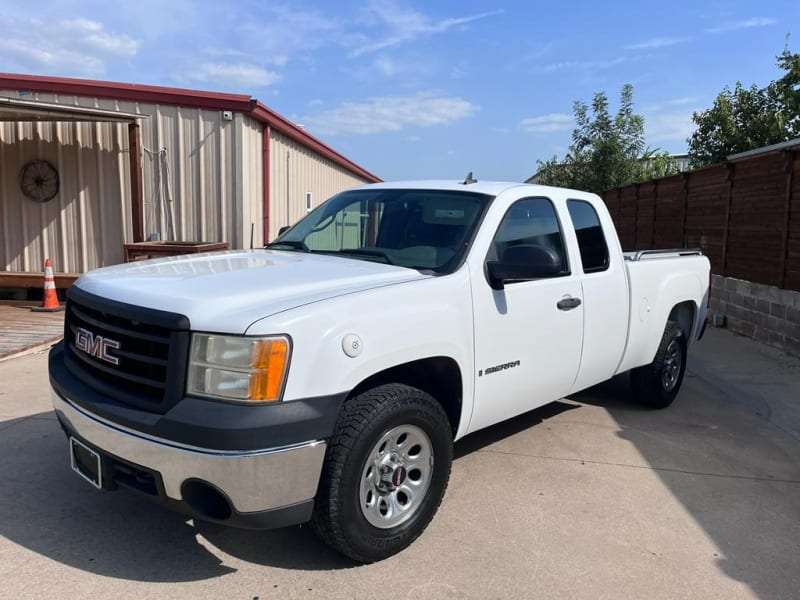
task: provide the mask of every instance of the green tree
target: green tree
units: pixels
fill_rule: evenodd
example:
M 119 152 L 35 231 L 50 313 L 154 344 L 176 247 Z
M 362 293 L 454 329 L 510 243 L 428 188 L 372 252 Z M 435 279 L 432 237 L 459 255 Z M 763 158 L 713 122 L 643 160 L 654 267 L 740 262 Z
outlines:
M 788 45 L 777 59 L 777 65 L 785 72 L 783 76 L 762 88 L 752 85 L 746 88 L 738 81 L 733 90 L 726 86 L 717 96 L 711 108 L 692 114 L 696 129 L 688 140 L 691 163 L 696 167 L 724 161 L 729 155 L 789 140 L 800 136 L 800 54 L 789 52 Z
M 563 160 L 555 156 L 546 161 L 538 161 L 538 180 L 543 184 L 587 190 L 598 192 L 615 187 L 677 172 L 677 166 L 667 153 L 645 147 L 644 128 L 644 118 L 633 111 L 633 86 L 625 83 L 620 94 L 620 108 L 612 118 L 606 92 L 595 92 L 591 106 L 580 100 L 575 102 L 573 108 L 576 124 L 572 137 L 572 143 Z
M 785 72 L 783 76 L 771 85 L 772 93 L 780 98 L 785 108 L 786 126 L 792 128 L 795 134 L 800 133 L 800 53 L 793 53 L 789 52 L 787 37 L 787 43 L 782 54 L 777 57 L 777 66 Z

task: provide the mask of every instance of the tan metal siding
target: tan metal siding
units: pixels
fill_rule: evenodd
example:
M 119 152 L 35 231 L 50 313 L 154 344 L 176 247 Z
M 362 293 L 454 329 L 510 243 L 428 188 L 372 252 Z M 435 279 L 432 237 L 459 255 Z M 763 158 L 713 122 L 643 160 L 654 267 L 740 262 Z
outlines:
M 306 192 L 312 192 L 313 207 L 317 206 L 332 195 L 349 188 L 366 183 L 365 179 L 359 178 L 338 165 L 279 133 L 270 131 L 270 239 L 276 237 L 280 227 L 294 223 L 306 214 Z
M 51 258 L 57 271 L 80 272 L 106 264 L 113 264 L 122 261 L 122 240 L 131 236 L 129 209 L 129 167 L 127 159 L 127 129 L 124 124 L 90 123 L 1 123 L 0 128 L 0 220 L 2 224 L 2 242 L 0 246 L 0 269 L 15 271 L 41 271 L 45 258 Z M 19 172 L 24 165 L 35 159 L 43 159 L 53 164 L 59 172 L 60 188 L 55 198 L 45 203 L 36 203 L 24 197 L 19 187 Z
M 219 111 L 179 107 L 119 102 L 119 110 L 149 115 L 149 119 L 140 120 L 143 149 L 143 171 L 145 214 L 145 234 L 158 233 L 162 239 L 226 241 L 233 247 L 241 247 L 242 236 L 235 219 L 235 172 L 233 159 L 237 142 L 234 122 L 223 120 Z M 169 226 L 170 209 L 173 220 L 172 235 Z
M 140 121 L 143 148 L 143 172 L 145 211 L 145 236 L 158 232 L 164 240 L 168 235 L 168 207 L 173 209 L 175 240 L 228 241 L 233 249 L 250 246 L 250 221 L 260 215 L 261 191 L 263 187 L 261 149 L 261 124 L 248 115 L 234 113 L 232 121 L 223 119 L 222 111 L 174 106 L 104 100 L 99 107 L 150 116 Z M 256 223 L 257 235 L 261 223 Z
M 34 124 L 2 124 L 0 159 L 3 237 L 1 266 L 7 270 L 39 270 L 43 254 L 51 255 L 58 271 L 82 271 L 123 261 L 122 243 L 132 241 L 127 129 L 126 124 L 90 123 L 40 123 L 33 134 Z M 248 115 L 236 114 L 233 121 L 223 120 L 221 111 L 53 94 L 37 93 L 25 97 L 44 102 L 119 111 L 147 116 L 139 121 L 142 136 L 145 237 L 154 232 L 167 240 L 170 209 L 174 222 L 172 238 L 183 240 L 227 241 L 235 248 L 250 245 L 250 219 L 260 219 L 261 177 L 261 126 Z M 21 197 L 16 181 L 22 154 L 29 160 L 41 157 L 56 164 L 62 181 L 62 194 L 41 208 Z M 1 96 L 18 97 L 17 91 L 0 91 Z
M 122 244 L 132 241 L 129 152 L 127 124 L 98 123 L 0 124 L 0 214 L 3 239 L 0 245 L 0 268 L 25 271 L 40 270 L 44 256 L 52 257 L 57 271 L 82 271 L 123 261 Z M 234 113 L 233 120 L 224 120 L 222 111 L 49 93 L 32 93 L 24 98 L 44 102 L 138 114 L 144 117 L 138 121 L 141 130 L 145 237 L 154 232 L 167 240 L 170 210 L 174 220 L 174 240 L 228 241 L 233 248 L 249 247 L 252 227 L 254 247 L 263 244 L 263 124 L 246 113 Z M 312 191 L 315 206 L 334 193 L 365 182 L 345 169 L 281 134 L 271 132 L 270 207 L 270 239 L 276 236 L 278 228 L 305 215 L 305 194 Z M 62 186 L 58 198 L 40 207 L 22 197 L 16 181 L 20 166 L 33 158 L 43 158 L 58 166 Z M 16 90 L 0 91 L 0 96 L 20 97 Z M 291 221 L 286 214 L 287 189 L 291 206 Z M 286 153 L 290 155 L 288 179 L 286 175 Z
M 241 141 L 240 145 L 241 153 L 237 157 L 238 172 L 237 187 L 237 201 L 241 207 L 241 217 L 242 247 L 249 247 L 252 233 L 254 247 L 263 246 L 263 148 L 262 143 L 263 125 L 259 122 L 246 115 L 239 113 L 235 115 L 237 134 Z

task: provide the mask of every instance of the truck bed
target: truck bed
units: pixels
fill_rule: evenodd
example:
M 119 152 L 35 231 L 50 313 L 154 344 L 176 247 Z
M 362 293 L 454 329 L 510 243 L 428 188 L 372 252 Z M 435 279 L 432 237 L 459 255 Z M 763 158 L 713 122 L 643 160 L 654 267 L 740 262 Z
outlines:
M 623 254 L 625 261 L 629 261 L 634 262 L 642 260 L 672 258 L 679 256 L 684 256 L 701 255 L 702 251 L 698 249 L 678 248 L 680 249 L 650 249 L 625 252 Z
M 689 346 L 699 336 L 707 311 L 709 266 L 707 258 L 698 249 L 666 249 L 662 250 L 643 250 L 624 253 L 629 289 L 629 317 L 628 340 L 618 373 L 652 362 L 660 340 L 660 336 L 669 315 L 669 310 L 680 302 L 679 298 L 696 298 L 701 301 L 685 309 L 681 325 L 684 330 Z

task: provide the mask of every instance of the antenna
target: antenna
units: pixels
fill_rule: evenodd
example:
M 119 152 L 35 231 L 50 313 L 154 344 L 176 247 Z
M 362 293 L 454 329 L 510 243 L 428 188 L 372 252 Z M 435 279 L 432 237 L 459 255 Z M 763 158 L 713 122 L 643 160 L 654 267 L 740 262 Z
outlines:
M 469 171 L 463 183 L 465 185 L 476 183 L 477 183 L 477 179 L 473 178 L 473 171 Z

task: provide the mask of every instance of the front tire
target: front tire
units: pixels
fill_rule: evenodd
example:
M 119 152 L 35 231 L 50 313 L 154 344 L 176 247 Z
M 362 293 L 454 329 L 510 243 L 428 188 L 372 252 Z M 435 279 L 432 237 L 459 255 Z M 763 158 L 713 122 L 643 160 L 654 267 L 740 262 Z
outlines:
M 672 404 L 680 389 L 684 376 L 687 360 L 687 344 L 686 335 L 677 323 L 669 320 L 654 360 L 651 364 L 631 370 L 631 380 L 633 395 L 637 401 L 649 407 L 658 409 L 665 408 Z
M 453 439 L 450 423 L 441 405 L 427 393 L 407 385 L 389 384 L 371 389 L 351 399 L 343 405 L 327 449 L 311 524 L 313 531 L 328 545 L 356 561 L 366 563 L 382 560 L 406 548 L 424 531 L 439 507 L 447 486 L 452 461 Z

